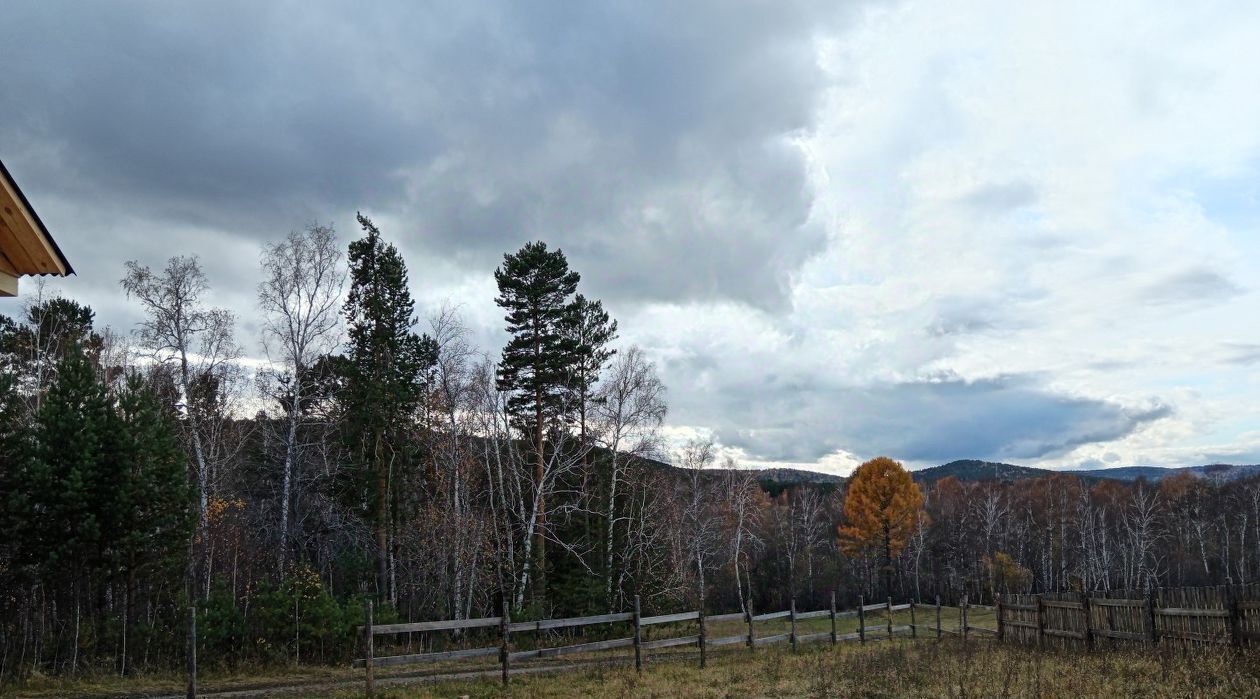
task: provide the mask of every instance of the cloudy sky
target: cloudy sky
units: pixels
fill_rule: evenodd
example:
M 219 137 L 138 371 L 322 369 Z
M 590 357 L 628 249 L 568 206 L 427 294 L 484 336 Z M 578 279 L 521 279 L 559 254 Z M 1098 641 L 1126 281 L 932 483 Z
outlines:
M 344 238 L 357 235 L 354 211 L 369 213 L 405 253 L 421 307 L 458 303 L 484 349 L 495 352 L 503 340 L 492 272 L 503 254 L 534 238 L 559 246 L 621 323 L 622 342 L 640 344 L 654 358 L 670 390 L 670 436 L 711 435 L 744 462 L 790 464 L 843 473 L 859 461 L 883 453 L 920 467 L 966 457 L 1056 467 L 1260 463 L 1260 5 L 1250 2 L 686 2 L 63 3 L 8 1 L 0 30 L 0 154 L 79 272 L 57 289 L 94 306 L 102 323 L 129 329 L 137 313 L 116 287 L 126 259 L 158 264 L 173 254 L 199 254 L 214 285 L 214 302 L 238 312 L 240 341 L 258 354 L 254 299 L 260 245 L 309 222 L 333 223 Z

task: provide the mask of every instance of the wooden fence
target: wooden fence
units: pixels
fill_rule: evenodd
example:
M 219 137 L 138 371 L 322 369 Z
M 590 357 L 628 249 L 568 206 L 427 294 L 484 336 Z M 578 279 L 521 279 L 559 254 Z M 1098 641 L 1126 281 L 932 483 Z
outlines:
M 705 666 L 709 648 L 743 644 L 749 651 L 766 645 L 788 643 L 794 651 L 803 643 L 826 641 L 835 644 L 844 641 L 866 642 L 891 639 L 898 634 L 916 637 L 921 630 L 935 634 L 939 638 L 942 633 L 967 633 L 965 605 L 960 613 L 958 630 L 941 628 L 943 609 L 938 598 L 935 606 L 912 603 L 894 605 L 891 598 L 877 604 L 861 604 L 853 610 L 837 611 L 833 592 L 829 609 L 798 612 L 794 601 L 784 610 L 754 614 L 749 601 L 746 611 L 706 616 L 701 610 L 641 617 L 639 597 L 635 598 L 633 611 L 582 617 L 511 622 L 509 609 L 504 605 L 502 616 L 473 619 L 433 621 L 379 625 L 373 625 L 371 602 L 367 608 L 366 624 L 359 629 L 364 639 L 365 657 L 354 661 L 355 667 L 364 667 L 368 697 L 373 695 L 374 668 L 497 656 L 503 683 L 507 685 L 514 662 L 632 647 L 636 670 L 642 670 L 643 652 L 679 646 L 698 647 L 700 667 Z M 452 631 L 459 633 L 478 629 L 497 629 L 496 645 L 435 652 L 380 656 L 375 655 L 375 637 L 402 634 Z M 591 626 L 629 623 L 631 636 L 544 648 L 513 650 L 513 638 L 521 634 Z M 698 634 L 643 640 L 643 629 L 649 626 L 696 622 Z M 708 625 L 743 620 L 746 630 L 738 635 L 709 637 Z M 789 632 L 763 636 L 757 635 L 757 623 L 787 619 Z M 830 631 L 798 633 L 797 622 L 822 618 L 830 619 Z M 837 619 L 858 617 L 857 631 L 838 634 Z M 894 613 L 909 611 L 911 624 L 894 625 Z M 936 625 L 916 623 L 916 612 L 935 619 Z M 882 624 L 868 624 L 868 615 L 882 618 Z
M 970 604 L 965 595 L 956 607 L 914 602 L 894 605 L 891 598 L 870 605 L 860 599 L 856 609 L 837 611 L 833 592 L 829 609 L 799 612 L 793 600 L 788 609 L 755 614 L 749 601 L 745 611 L 713 615 L 698 610 L 643 617 L 636 596 L 633 611 L 592 616 L 512 622 L 506 604 L 500 617 L 374 625 L 369 602 L 363 633 L 365 657 L 354 661 L 355 666 L 365 668 L 368 697 L 372 697 L 374 668 L 497 656 L 503 683 L 507 684 L 515 662 L 626 648 L 632 650 L 636 670 L 642 670 L 644 651 L 691 646 L 699 650 L 699 665 L 704 668 L 709 648 L 741 645 L 752 651 L 763 646 L 786 643 L 795 651 L 801 643 L 854 641 L 864 643 L 902 636 L 939 639 L 946 634 L 966 639 L 972 636 L 1045 647 L 1079 647 L 1092 649 L 1101 645 L 1168 644 L 1187 646 L 1206 644 L 1247 645 L 1260 637 L 1260 585 L 1199 588 L 1164 588 L 1142 593 L 1125 591 L 999 595 L 994 606 Z M 416 633 L 455 632 L 474 637 L 478 629 L 494 630 L 480 637 L 494 640 L 494 645 L 433 652 L 375 656 L 375 637 Z M 513 639 L 526 634 L 599 626 L 605 634 L 620 623 L 631 635 L 561 646 L 514 650 Z M 646 627 L 694 622 L 697 633 L 644 640 L 643 631 Z M 710 636 L 709 625 L 742 621 L 745 629 L 737 635 Z M 786 619 L 788 632 L 758 636 L 757 623 Z M 829 618 L 830 630 L 798 634 L 797 622 Z M 996 628 L 971 623 L 972 613 L 996 614 Z M 836 620 L 856 617 L 856 630 L 839 634 Z M 894 624 L 897 612 L 908 612 L 909 624 Z
M 1127 591 L 1001 595 L 998 601 L 998 639 L 1005 641 L 1048 647 L 1076 647 L 1090 649 L 1104 645 L 1162 644 L 1183 647 L 1220 644 L 1247 645 L 1260 638 L 1260 585 L 1236 585 L 1193 588 L 1161 588 L 1143 592 Z

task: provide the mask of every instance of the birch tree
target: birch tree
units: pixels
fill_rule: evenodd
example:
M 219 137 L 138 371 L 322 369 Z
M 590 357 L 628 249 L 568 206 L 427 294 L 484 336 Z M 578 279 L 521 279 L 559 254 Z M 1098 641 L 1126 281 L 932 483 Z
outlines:
M 343 258 L 333 228 L 313 224 L 302 232 L 291 232 L 283 241 L 264 247 L 261 263 L 264 280 L 258 285 L 258 301 L 262 316 L 262 344 L 267 357 L 278 370 L 274 380 L 279 384 L 275 396 L 285 411 L 277 551 L 278 574 L 284 579 L 291 544 L 290 515 L 295 465 L 299 457 L 299 432 L 306 410 L 306 403 L 315 392 L 318 379 L 313 367 L 320 357 L 333 351 L 340 342 L 339 303 L 346 276 Z
M 120 283 L 127 295 L 139 300 L 145 315 L 135 331 L 138 341 L 154 361 L 172 366 L 178 389 L 185 404 L 191 400 L 196 377 L 212 375 L 221 367 L 238 359 L 240 351 L 234 340 L 235 317 L 228 310 L 208 306 L 202 297 L 209 291 L 209 284 L 196 257 L 175 256 L 169 259 L 165 267 L 157 273 L 136 261 L 126 262 L 126 273 Z M 209 595 L 209 525 L 207 515 L 209 466 L 203 438 L 195 411 L 186 411 L 183 420 L 192 458 L 192 478 L 197 500 L 197 528 L 200 536 L 189 542 L 190 550 L 200 545 L 202 577 L 200 588 L 203 596 Z M 188 575 L 190 583 L 196 588 L 196 558 L 190 555 Z
M 603 510 L 605 524 L 604 541 L 604 597 L 611 610 L 614 600 L 615 557 L 617 532 L 629 524 L 634 510 L 624 511 L 618 499 L 625 486 L 627 463 L 635 459 L 655 454 L 660 446 L 660 429 L 667 411 L 664 399 L 665 388 L 652 365 L 639 347 L 630 347 L 621 353 L 609 369 L 596 399 L 597 440 L 608 466 L 608 480 L 607 495 Z

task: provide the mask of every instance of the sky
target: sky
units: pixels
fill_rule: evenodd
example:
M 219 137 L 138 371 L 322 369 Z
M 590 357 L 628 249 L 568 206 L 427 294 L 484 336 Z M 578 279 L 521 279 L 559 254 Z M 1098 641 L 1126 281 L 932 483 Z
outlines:
M 1253 2 L 652 2 L 94 3 L 12 0 L 0 36 L 0 155 L 79 273 L 50 287 L 95 308 L 99 323 L 128 331 L 139 315 L 117 286 L 127 259 L 157 266 L 174 254 L 198 254 L 213 286 L 211 301 L 238 314 L 238 339 L 252 357 L 260 356 L 255 298 L 261 247 L 311 223 L 333 224 L 344 242 L 358 236 L 355 212 L 369 214 L 404 254 L 421 316 L 455 304 L 485 352 L 496 353 L 505 340 L 492 272 L 505 254 L 534 239 L 562 249 L 582 277 L 581 292 L 601 299 L 620 324 L 619 344 L 643 346 L 668 387 L 671 443 L 710 436 L 739 463 L 844 472 L 881 453 L 918 467 L 971 458 L 1056 468 L 1260 462 L 1260 6 Z M 18 314 L 19 300 L 0 300 L 0 314 Z

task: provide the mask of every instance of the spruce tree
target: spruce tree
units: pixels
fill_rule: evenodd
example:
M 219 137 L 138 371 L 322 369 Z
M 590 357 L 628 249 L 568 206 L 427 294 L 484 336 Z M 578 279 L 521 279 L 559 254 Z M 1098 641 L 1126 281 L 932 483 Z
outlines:
M 503 265 L 494 272 L 499 291 L 496 303 L 506 311 L 507 330 L 511 337 L 503 350 L 497 377 L 498 389 L 509 392 L 508 409 L 518 428 L 531 441 L 534 464 L 534 487 L 542 489 L 545 472 L 545 437 L 548 425 L 564 419 L 578 345 L 564 330 L 572 315 L 571 301 L 581 276 L 570 269 L 562 250 L 549 251 L 544 241 L 529 242 L 515 254 L 505 254 Z M 545 592 L 545 540 L 543 529 L 546 519 L 545 501 L 540 493 L 540 504 L 535 518 L 534 547 L 535 591 Z
M 389 528 L 392 516 L 391 473 L 397 473 L 408 459 L 405 429 L 411 424 L 420 405 L 428 375 L 436 359 L 437 345 L 432 338 L 414 333 L 414 302 L 409 291 L 406 265 L 395 246 L 384 241 L 378 228 L 361 213 L 357 218 L 366 235 L 348 246 L 351 286 L 344 308 L 348 334 L 349 353 L 340 365 L 343 376 L 341 399 L 347 442 L 358 477 L 351 487 L 350 501 L 366 503 L 367 515 L 375 527 L 378 593 L 392 600 L 395 596 L 389 586 L 388 565 Z

